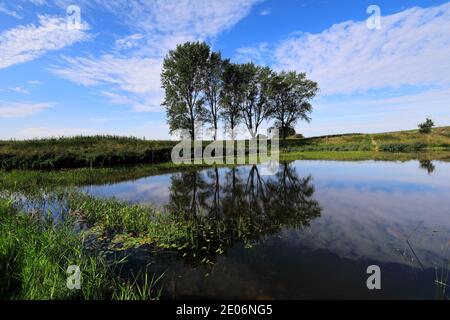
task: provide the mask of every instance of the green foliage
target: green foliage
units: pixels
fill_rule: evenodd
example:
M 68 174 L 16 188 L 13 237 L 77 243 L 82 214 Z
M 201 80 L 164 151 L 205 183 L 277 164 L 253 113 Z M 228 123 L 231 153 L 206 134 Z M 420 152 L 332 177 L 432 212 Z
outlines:
M 177 46 L 175 50 L 170 51 L 164 60 L 161 78 L 162 86 L 165 90 L 165 98 L 164 103 L 167 113 L 167 119 L 172 133 L 178 130 L 184 130 L 189 132 L 191 139 L 195 140 L 195 126 L 197 121 L 203 121 L 206 115 L 204 104 L 204 98 L 202 94 L 204 89 L 204 77 L 206 73 L 211 52 L 209 46 L 205 43 L 196 42 L 194 43 L 189 42 Z
M 273 105 L 270 96 L 270 83 L 275 73 L 270 68 L 257 66 L 252 63 L 239 65 L 238 70 L 242 79 L 242 83 L 240 92 L 242 95 L 242 103 L 240 108 L 242 113 L 242 117 L 249 132 L 253 139 L 257 136 L 259 128 L 263 121 L 268 120 L 272 112 Z
M 267 67 L 259 67 L 252 63 L 240 64 L 232 63 L 228 60 L 222 60 L 220 52 L 212 52 L 210 47 L 206 43 L 194 42 L 187 42 L 170 51 L 164 61 L 161 77 L 162 85 L 165 90 L 165 104 L 171 133 L 181 130 L 188 132 L 191 139 L 195 139 L 196 127 L 209 122 L 214 130 L 214 141 L 217 137 L 219 114 L 225 123 L 225 127 L 231 131 L 231 138 L 235 138 L 235 129 L 243 120 L 253 139 L 256 138 L 261 123 L 272 118 L 279 122 L 283 132 L 300 120 L 310 121 L 309 115 L 312 111 L 311 101 L 318 90 L 318 84 L 307 79 L 305 73 L 287 72 L 276 73 Z
M 205 114 L 204 121 L 212 125 L 212 129 L 214 130 L 214 140 L 217 139 L 220 111 L 221 110 L 220 97 L 222 93 L 223 87 L 223 83 L 224 61 L 223 61 L 220 53 L 212 52 L 208 58 L 207 65 L 203 81 L 204 83 L 204 89 L 205 99 L 208 106 L 208 109 Z
M 384 152 L 393 152 L 397 153 L 406 152 L 416 152 L 424 150 L 427 146 L 425 143 L 417 142 L 415 143 L 398 143 L 384 144 L 379 146 L 379 151 Z
M 170 161 L 172 148 L 177 144 L 173 141 L 148 141 L 135 138 L 126 138 L 110 136 L 96 136 L 92 137 L 56 138 L 49 139 L 20 141 L 6 141 L 0 142 L 0 163 L 2 169 L 13 169 L 17 168 L 26 169 L 48 169 L 94 167 L 103 167 L 144 163 L 155 164 Z
M 419 129 L 419 132 L 422 133 L 426 134 L 431 133 L 432 128 L 435 126 L 434 121 L 429 118 L 427 118 L 425 122 L 421 123 L 418 125 Z
M 295 128 L 291 126 L 285 126 L 283 127 L 281 123 L 277 122 L 276 122 L 273 127 L 269 128 L 269 132 L 273 132 L 276 128 L 278 130 L 280 137 L 288 137 L 295 136 L 296 134 Z
M 69 180 L 84 181 L 91 183 L 104 181 L 110 172 L 113 176 L 134 177 L 182 168 L 171 163 L 171 156 L 172 148 L 179 142 L 173 141 L 148 141 L 135 138 L 125 138 L 109 136 L 94 136 L 92 137 L 82 137 L 20 141 L 0 141 L 0 168 L 8 170 L 19 169 L 29 169 L 42 170 L 78 168 L 103 168 L 103 170 L 92 172 L 93 176 L 89 179 L 90 171 L 86 169 L 58 173 L 54 172 L 42 178 L 46 181 L 50 176 L 55 183 L 59 181 L 64 184 Z M 431 133 L 426 135 L 420 133 L 416 130 L 365 135 L 359 134 L 332 135 L 319 137 L 281 141 L 281 152 L 318 151 L 332 150 L 337 151 L 384 151 L 389 152 L 444 151 L 450 150 L 450 127 L 432 128 Z M 18 182 L 23 181 L 18 173 L 16 177 Z M 143 165 L 130 169 L 129 165 Z M 207 146 L 209 142 L 204 140 L 203 147 Z M 119 168 L 115 169 L 105 168 L 114 166 Z M 0 185 L 5 181 L 0 180 Z
M 75 233 L 70 221 L 56 223 L 47 217 L 41 218 L 19 212 L 13 206 L 13 201 L 0 199 L 0 299 L 21 299 L 30 300 L 53 299 L 118 299 L 132 297 L 142 299 L 157 298 L 154 281 L 142 285 L 121 280 L 116 273 L 115 267 L 108 264 L 101 254 L 93 256 L 87 251 L 83 243 L 83 237 L 79 234 Z M 76 265 L 80 267 L 81 273 L 81 290 L 69 290 L 66 285 L 68 275 L 66 271 L 69 265 Z
M 284 140 L 287 136 L 288 128 L 292 127 L 300 120 L 310 121 L 309 115 L 312 111 L 311 99 L 315 96 L 319 89 L 317 83 L 306 78 L 306 74 L 302 73 L 299 74 L 293 71 L 291 72 L 284 72 L 284 71 L 272 77 L 270 87 L 270 98 L 272 102 L 272 110 L 271 115 L 275 122 L 275 126 L 281 129 L 281 136 Z
M 237 126 L 241 123 L 242 119 L 241 106 L 243 99 L 242 90 L 244 79 L 239 65 L 225 61 L 224 64 L 224 71 L 222 76 L 223 80 L 223 89 L 220 98 L 222 107 L 221 110 L 221 117 L 224 121 L 226 126 L 231 132 L 231 138 L 235 139 L 234 131 Z

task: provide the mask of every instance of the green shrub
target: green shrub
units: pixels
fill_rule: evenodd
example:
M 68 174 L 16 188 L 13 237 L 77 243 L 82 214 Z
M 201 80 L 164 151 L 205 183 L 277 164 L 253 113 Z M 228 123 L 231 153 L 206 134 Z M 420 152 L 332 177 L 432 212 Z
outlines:
M 434 121 L 429 118 L 427 118 L 425 122 L 421 123 L 418 125 L 419 129 L 419 132 L 425 134 L 431 133 L 432 128 L 435 126 Z
M 379 151 L 386 152 L 402 153 L 411 152 L 415 152 L 422 151 L 428 147 L 425 143 L 417 142 L 415 143 L 398 143 L 384 144 L 379 146 Z

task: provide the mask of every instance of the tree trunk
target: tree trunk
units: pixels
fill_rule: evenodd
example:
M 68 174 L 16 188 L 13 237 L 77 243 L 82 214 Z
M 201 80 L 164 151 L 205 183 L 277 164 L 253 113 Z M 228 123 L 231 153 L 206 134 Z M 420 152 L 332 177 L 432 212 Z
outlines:
M 218 140 L 217 139 L 218 130 L 217 119 L 215 119 L 214 122 L 214 141 Z
M 194 141 L 195 139 L 195 123 L 193 119 L 191 121 L 191 131 L 190 129 L 191 140 Z

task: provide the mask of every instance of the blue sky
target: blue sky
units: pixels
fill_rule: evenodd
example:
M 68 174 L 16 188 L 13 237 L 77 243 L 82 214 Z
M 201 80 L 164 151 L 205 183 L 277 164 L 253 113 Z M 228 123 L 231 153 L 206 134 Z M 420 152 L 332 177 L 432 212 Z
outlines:
M 450 2 L 435 0 L 412 1 L 318 0 L 208 0 L 133 0 L 129 1 L 109 0 L 0 0 L 0 139 L 101 134 L 132 135 L 149 139 L 170 139 L 161 102 L 163 97 L 159 77 L 163 56 L 179 42 L 203 40 L 236 62 L 252 61 L 279 70 L 293 70 L 305 72 L 321 86 L 320 95 L 312 102 L 315 107 L 311 123 L 298 122 L 296 130 L 308 136 L 350 132 L 377 132 L 410 129 L 429 115 L 439 125 L 450 125 Z M 381 8 L 381 29 L 372 30 L 367 27 L 367 7 L 373 3 Z M 77 28 L 68 28 L 67 8 L 71 5 L 79 6 L 81 20 Z

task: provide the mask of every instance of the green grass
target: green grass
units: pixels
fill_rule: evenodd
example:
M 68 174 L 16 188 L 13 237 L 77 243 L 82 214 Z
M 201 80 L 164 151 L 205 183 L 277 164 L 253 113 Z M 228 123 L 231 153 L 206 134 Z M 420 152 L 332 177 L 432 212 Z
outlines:
M 134 138 L 125 138 L 110 136 L 97 136 L 93 137 L 82 137 L 19 141 L 0 141 L 0 161 L 2 169 L 12 169 L 16 168 L 31 169 L 47 169 L 93 167 L 99 167 L 136 164 L 141 163 L 160 163 L 169 161 L 172 149 L 175 144 L 173 141 L 147 141 Z
M 93 137 L 82 137 L 20 141 L 0 141 L 0 168 L 8 170 L 17 169 L 41 169 L 45 170 L 66 168 L 109 167 L 142 164 L 158 164 L 170 162 L 172 148 L 178 143 L 174 141 L 148 141 L 135 138 L 126 138 L 110 136 L 95 136 Z M 420 134 L 418 130 L 373 134 L 349 134 L 300 139 L 290 139 L 281 142 L 281 151 L 285 154 L 296 152 L 386 152 L 394 153 L 439 152 L 450 151 L 450 126 L 440 128 L 434 128 L 430 134 Z M 209 143 L 205 140 L 204 147 Z
M 400 153 L 388 152 L 366 151 L 350 151 L 346 152 L 328 151 L 309 151 L 307 152 L 292 152 L 288 154 L 282 154 L 281 159 L 286 161 L 293 160 L 317 160 L 340 161 L 362 161 L 366 160 L 385 161 L 399 161 L 422 160 L 429 160 L 450 161 L 450 152 L 446 151 L 441 151 Z
M 91 230 L 101 237 L 108 237 L 113 248 L 115 243 L 120 243 L 122 249 L 150 244 L 156 248 L 172 250 L 178 253 L 182 258 L 195 264 L 212 264 L 226 249 L 232 242 L 237 241 L 251 242 L 255 238 L 259 236 L 262 230 L 251 217 L 244 215 L 236 219 L 225 220 L 212 218 L 201 215 L 193 216 L 189 213 L 166 210 L 163 211 L 150 206 L 133 205 L 113 199 L 101 199 L 77 192 L 70 192 L 68 196 L 68 206 L 73 213 L 80 216 L 91 225 Z
M 442 127 L 440 128 L 434 128 L 430 134 L 423 134 L 415 130 L 375 134 L 352 134 L 328 136 L 302 139 L 296 140 L 288 140 L 285 144 L 283 151 L 288 152 L 325 152 L 350 151 L 354 152 L 359 151 L 366 151 L 402 153 L 440 151 L 450 151 L 450 127 Z
M 118 245 L 119 251 L 148 244 L 157 250 L 169 250 L 176 253 L 185 260 L 193 264 L 213 264 L 220 255 L 226 252 L 229 247 L 237 241 L 249 246 L 262 236 L 276 233 L 284 227 L 300 227 L 308 224 L 311 219 L 320 215 L 320 207 L 314 199 L 308 199 L 314 194 L 308 179 L 299 181 L 296 192 L 300 196 L 304 195 L 305 204 L 291 210 L 286 210 L 277 198 L 280 192 L 271 192 L 266 204 L 264 211 L 257 215 L 249 214 L 256 203 L 240 200 L 238 205 L 233 201 L 226 204 L 230 214 L 220 217 L 202 212 L 193 213 L 181 203 L 175 203 L 168 207 L 160 208 L 149 206 L 134 205 L 114 199 L 100 199 L 75 190 L 66 189 L 54 191 L 56 198 L 63 203 L 72 217 L 76 217 L 86 223 L 89 228 L 89 233 L 97 239 L 101 239 L 109 250 L 116 250 Z M 43 201 L 48 200 L 48 193 L 39 195 Z M 229 207 L 233 205 L 238 207 Z
M 112 168 L 89 168 L 67 169 L 47 171 L 41 170 L 0 170 L 0 190 L 18 191 L 25 192 L 42 191 L 42 189 L 51 190 L 60 187 L 95 185 L 100 185 L 138 179 L 147 176 L 188 170 L 205 167 L 205 165 L 179 165 L 171 163 L 163 163 L 152 165 L 141 165 Z
M 143 276 L 143 282 L 137 283 L 138 276 L 133 283 L 120 278 L 116 273 L 115 266 L 111 266 L 100 254 L 93 255 L 89 253 L 84 246 L 82 234 L 76 234 L 70 222 L 57 223 L 45 217 L 40 219 L 38 217 L 22 213 L 15 208 L 11 200 L 0 199 L 0 299 L 42 300 L 55 299 L 153 299 L 158 298 L 158 293 L 155 289 L 155 278 L 149 279 L 147 275 Z M 69 265 L 76 265 L 80 267 L 81 273 L 81 290 L 69 290 L 66 285 L 68 275 L 66 271 Z
M 46 171 L 42 170 L 0 170 L 0 191 L 20 192 L 32 197 L 33 193 L 39 194 L 44 190 L 52 191 L 61 187 L 74 187 L 94 185 L 101 185 L 125 181 L 136 180 L 140 178 L 167 173 L 188 171 L 194 169 L 201 169 L 207 167 L 207 165 L 186 164 L 180 165 L 169 163 L 162 163 L 153 165 L 141 165 L 110 168 L 90 168 L 68 169 Z M 345 152 L 331 151 L 303 151 L 299 152 L 282 153 L 279 159 L 283 161 L 302 160 L 321 160 L 354 161 L 372 160 L 389 161 L 430 160 L 450 161 L 450 152 L 442 151 L 407 153 L 379 152 L 373 151 L 349 151 Z

